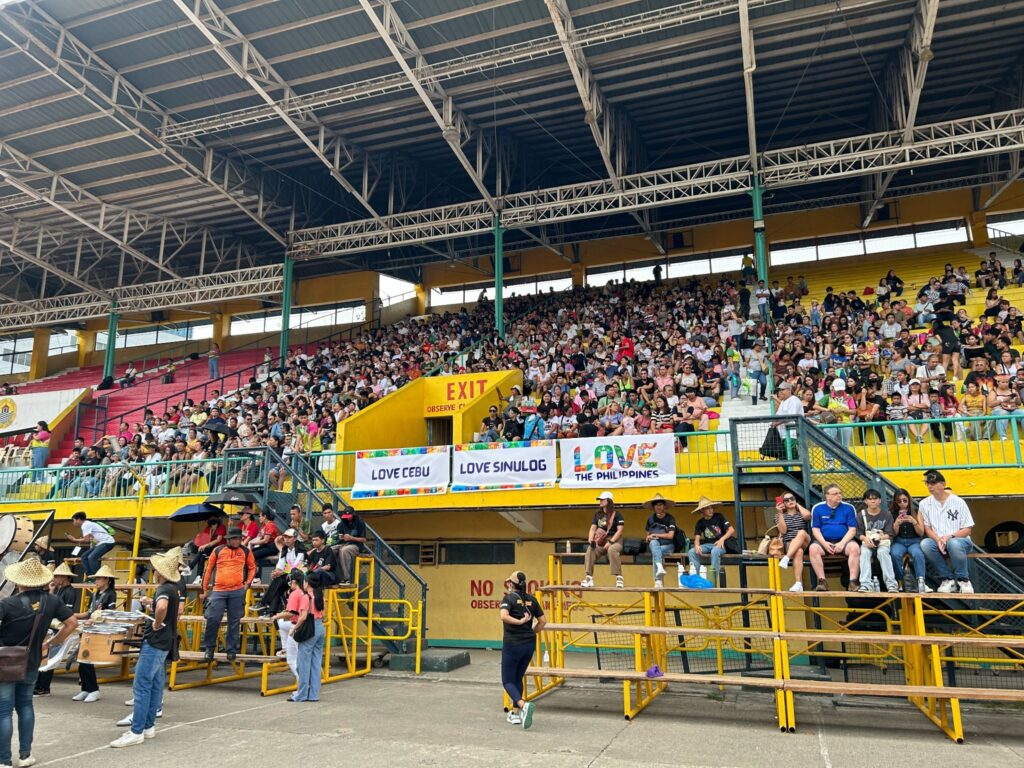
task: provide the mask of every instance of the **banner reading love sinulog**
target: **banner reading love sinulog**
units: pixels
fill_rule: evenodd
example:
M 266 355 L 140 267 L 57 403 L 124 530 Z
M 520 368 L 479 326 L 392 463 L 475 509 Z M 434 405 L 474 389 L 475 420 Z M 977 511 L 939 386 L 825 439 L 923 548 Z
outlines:
M 450 480 L 450 445 L 412 448 L 368 450 L 356 452 L 355 470 L 355 481 L 351 494 L 352 498 L 370 498 L 387 496 L 441 494 L 445 493 Z
M 554 487 L 557 478 L 555 449 L 553 440 L 495 443 L 457 444 L 453 459 L 452 492 L 540 489 Z
M 564 488 L 599 487 L 627 487 L 672 485 L 676 484 L 675 437 L 671 434 L 564 439 L 560 443 L 561 472 L 560 486 Z

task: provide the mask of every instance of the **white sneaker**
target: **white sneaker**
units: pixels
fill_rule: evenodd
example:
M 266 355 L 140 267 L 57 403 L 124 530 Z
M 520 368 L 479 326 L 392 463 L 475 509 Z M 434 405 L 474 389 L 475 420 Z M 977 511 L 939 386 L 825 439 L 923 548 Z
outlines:
M 94 691 L 87 694 L 83 701 L 86 703 L 92 703 L 98 701 L 100 698 L 100 691 Z
M 654 588 L 657 589 L 663 589 L 663 580 L 659 578 L 654 580 Z
M 132 722 L 133 712 L 127 715 L 117 722 L 116 725 L 120 727 L 130 727 Z M 156 714 L 157 718 L 161 718 L 163 715 L 163 708 L 161 707 Z
M 918 578 L 918 593 L 930 593 L 934 591 L 927 585 L 925 578 Z
M 790 558 L 787 556 L 783 556 L 779 562 L 779 567 L 783 569 L 788 569 L 790 565 Z
M 688 575 L 693 576 L 697 575 L 697 568 L 692 565 L 689 568 Z
M 84 691 L 80 691 L 79 693 L 75 694 L 71 699 L 76 702 L 81 702 L 85 700 L 89 694 L 88 692 Z
M 791 592 L 803 592 L 804 590 L 802 582 L 796 580 L 789 590 Z
M 512 711 L 509 711 L 506 721 L 511 724 L 516 725 L 521 725 L 522 721 L 521 717 L 519 714 Z
M 616 579 L 616 587 L 620 589 L 625 587 L 624 578 L 621 576 L 617 576 Z
M 203 579 L 202 575 L 198 575 L 193 581 L 192 586 L 201 585 Z
M 944 579 L 936 591 L 939 593 L 951 593 L 955 590 L 956 583 L 953 579 Z
M 134 697 L 127 700 L 123 703 L 127 706 L 132 707 L 134 706 Z
M 862 582 L 858 587 L 857 591 L 865 593 L 871 591 L 871 586 L 866 582 Z
M 885 583 L 887 592 L 892 593 L 897 593 L 901 591 L 899 583 L 895 581 Z
M 19 758 L 18 764 L 20 768 L 27 768 L 30 766 L 35 765 L 37 761 L 35 757 L 31 755 L 23 758 Z
M 588 575 L 581 581 L 580 586 L 586 588 L 593 587 L 594 585 L 592 576 Z
M 110 746 L 114 748 L 120 748 L 132 746 L 140 744 L 144 742 L 145 738 L 143 734 L 135 734 L 129 730 L 124 733 L 117 739 L 111 742 Z
M 145 729 L 144 728 L 143 737 L 146 739 L 150 739 L 155 738 L 156 732 L 155 726 Z
M 708 571 L 707 566 L 702 565 L 701 567 L 700 565 L 699 573 L 700 577 L 706 579 Z
M 662 563 L 656 564 L 655 574 L 656 578 L 662 577 L 667 573 Z
M 959 589 L 960 594 L 974 594 L 975 592 L 972 582 L 969 580 L 960 580 L 958 583 Z

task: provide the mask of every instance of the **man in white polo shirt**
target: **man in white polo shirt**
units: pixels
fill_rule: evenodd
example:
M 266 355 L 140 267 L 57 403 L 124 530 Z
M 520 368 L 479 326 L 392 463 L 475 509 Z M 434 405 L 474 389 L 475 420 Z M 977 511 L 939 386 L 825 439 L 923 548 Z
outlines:
M 958 592 L 968 594 L 975 593 L 968 572 L 968 556 L 973 546 L 970 536 L 974 523 L 970 510 L 964 500 L 946 488 L 944 476 L 938 470 L 930 470 L 925 473 L 925 482 L 930 493 L 919 502 L 925 528 L 925 537 L 921 544 L 928 565 L 942 580 L 936 592 L 943 593 Z

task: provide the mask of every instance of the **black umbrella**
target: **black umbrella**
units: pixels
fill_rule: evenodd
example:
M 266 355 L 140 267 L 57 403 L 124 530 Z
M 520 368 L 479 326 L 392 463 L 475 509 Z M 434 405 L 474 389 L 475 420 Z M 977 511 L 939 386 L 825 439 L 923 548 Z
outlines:
M 205 425 L 201 428 L 203 429 L 223 435 L 227 437 L 236 437 L 238 433 L 236 430 L 224 423 L 217 423 L 210 425 Z
M 223 510 L 206 502 L 198 504 L 191 504 L 181 507 L 172 514 L 169 519 L 178 522 L 186 522 L 203 521 L 207 520 L 211 517 L 219 517 L 225 514 Z
M 211 495 L 204 500 L 205 504 L 240 506 L 251 506 L 259 503 L 259 499 L 255 494 L 233 490 L 229 490 Z

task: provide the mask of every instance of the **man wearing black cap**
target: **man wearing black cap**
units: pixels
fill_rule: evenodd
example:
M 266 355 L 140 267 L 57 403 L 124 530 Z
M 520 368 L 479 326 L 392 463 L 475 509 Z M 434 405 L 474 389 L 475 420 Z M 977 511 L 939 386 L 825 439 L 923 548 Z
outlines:
M 230 528 L 226 535 L 226 544 L 215 549 L 208 559 L 203 579 L 201 599 L 205 604 L 205 630 L 202 644 L 205 651 L 205 660 L 209 662 L 213 660 L 221 621 L 227 612 L 226 647 L 228 660 L 233 661 L 240 648 L 240 621 L 244 614 L 246 592 L 256 573 L 256 565 L 251 549 L 241 546 L 242 532 L 237 528 Z
M 930 493 L 919 502 L 919 510 L 922 515 L 925 531 L 921 546 L 930 569 L 940 577 L 941 583 L 936 591 L 940 593 L 960 592 L 966 594 L 975 593 L 968 572 L 968 556 L 973 546 L 970 536 L 975 522 L 965 501 L 947 488 L 944 476 L 937 470 L 930 470 L 925 473 L 924 481 Z
M 340 568 L 341 584 L 351 584 L 353 579 L 353 571 L 352 567 L 354 559 L 364 548 L 367 537 L 366 523 L 358 516 L 353 508 L 347 506 L 341 513 L 341 524 L 338 530 L 339 545 L 335 549 Z

